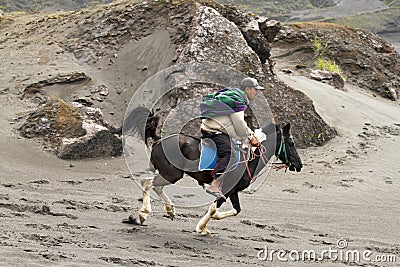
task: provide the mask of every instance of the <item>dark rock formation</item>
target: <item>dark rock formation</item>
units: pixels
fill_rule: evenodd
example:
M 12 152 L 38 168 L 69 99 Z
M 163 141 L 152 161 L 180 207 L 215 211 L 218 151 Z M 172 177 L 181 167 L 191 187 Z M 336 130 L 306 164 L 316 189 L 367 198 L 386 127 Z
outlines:
M 23 125 L 19 128 L 21 135 L 27 138 L 31 138 L 38 137 L 42 139 L 47 149 L 55 152 L 60 158 L 67 159 L 72 159 L 91 158 L 105 156 L 119 156 L 122 152 L 122 142 L 120 137 L 114 134 L 116 129 L 103 120 L 103 116 L 100 110 L 88 107 L 75 103 L 71 105 L 61 100 L 48 100 L 41 104 L 37 110 L 28 115 Z
M 313 49 L 315 37 L 323 44 L 328 43 L 328 48 L 324 54 L 325 57 L 336 62 L 341 68 L 347 78 L 347 81 L 358 86 L 378 93 L 382 96 L 395 100 L 399 94 L 400 82 L 400 56 L 391 45 L 377 35 L 362 30 L 350 28 L 330 23 L 298 23 L 285 27 L 278 35 L 273 44 L 273 48 L 276 53 L 273 58 L 285 69 L 291 68 L 295 71 L 295 66 L 303 66 L 310 70 L 315 68 L 315 55 Z M 301 68 L 300 73 L 307 75 L 304 68 Z M 388 93 L 389 89 L 382 88 L 392 88 L 394 93 Z

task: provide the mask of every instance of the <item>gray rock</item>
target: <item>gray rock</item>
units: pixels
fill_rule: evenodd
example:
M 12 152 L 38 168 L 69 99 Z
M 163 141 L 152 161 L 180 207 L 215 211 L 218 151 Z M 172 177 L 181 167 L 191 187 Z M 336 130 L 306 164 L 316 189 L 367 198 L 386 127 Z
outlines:
M 82 110 L 82 128 L 86 130 L 86 134 L 79 137 L 67 138 L 65 137 L 61 139 L 60 145 L 57 150 L 57 157 L 64 159 L 74 159 L 91 158 L 111 156 L 120 156 L 122 153 L 122 140 L 120 136 L 113 134 L 114 128 L 109 126 L 103 119 L 103 114 L 100 109 L 82 106 L 83 105 L 76 105 Z
M 121 138 L 116 135 L 111 133 L 107 128 L 100 127 L 97 125 L 83 125 L 88 132 L 88 134 L 82 137 L 78 138 L 63 138 L 59 147 L 57 155 L 59 158 L 66 159 L 75 159 L 92 158 L 110 156 L 120 156 L 122 153 L 122 143 Z
M 218 10 L 224 17 L 233 22 L 240 31 L 251 49 L 257 54 L 262 64 L 269 62 L 270 52 L 271 47 L 269 43 L 273 41 L 275 37 L 281 29 L 280 23 L 262 16 L 258 16 L 254 14 L 250 14 L 228 6 L 224 6 L 226 7 L 218 9 Z
M 332 79 L 330 83 L 332 85 L 337 89 L 342 90 L 344 90 L 344 86 L 345 82 L 343 78 L 337 73 L 332 73 Z
M 266 19 L 262 21 L 259 21 L 259 25 L 260 29 L 261 32 L 268 42 L 273 42 L 273 41 L 279 32 L 281 30 L 282 26 L 279 21 L 274 20 L 270 20 Z
M 65 159 L 75 159 L 90 158 L 108 156 L 118 156 L 122 154 L 122 141 L 120 136 L 114 134 L 115 128 L 111 126 L 104 120 L 102 112 L 98 109 L 85 106 L 75 102 L 71 104 L 60 100 L 47 100 L 47 103 L 37 108 L 37 110 L 28 115 L 26 121 L 19 129 L 23 136 L 29 138 L 41 138 L 48 148 L 56 153 L 58 157 Z
M 329 84 L 340 90 L 344 90 L 344 86 L 345 82 L 344 80 L 338 73 L 321 70 L 312 70 L 310 74 L 310 78 L 319 81 L 328 81 Z
M 69 138 L 61 138 L 60 145 L 57 150 L 57 156 L 63 159 L 74 159 L 91 158 L 109 156 L 118 156 L 122 154 L 122 138 L 112 133 L 114 129 L 104 122 L 103 115 L 100 109 L 82 106 L 83 105 L 76 105 L 82 110 L 82 127 L 86 132 L 84 136 Z
M 189 43 L 184 47 L 178 59 L 177 64 L 193 61 L 206 61 L 220 63 L 234 68 L 238 70 L 244 69 L 244 66 L 249 66 L 254 74 L 258 75 L 262 75 L 262 68 L 260 60 L 255 52 L 249 47 L 240 30 L 230 21 L 224 17 L 217 11 L 211 7 L 200 6 L 195 15 L 193 21 L 193 26 L 190 35 Z
M 377 90 L 381 95 L 395 101 L 399 99 L 399 94 L 398 90 L 397 90 L 393 87 L 391 83 L 383 83 Z
M 310 74 L 310 78 L 320 81 L 325 80 L 330 80 L 334 77 L 332 77 L 332 72 L 321 70 L 312 70 Z

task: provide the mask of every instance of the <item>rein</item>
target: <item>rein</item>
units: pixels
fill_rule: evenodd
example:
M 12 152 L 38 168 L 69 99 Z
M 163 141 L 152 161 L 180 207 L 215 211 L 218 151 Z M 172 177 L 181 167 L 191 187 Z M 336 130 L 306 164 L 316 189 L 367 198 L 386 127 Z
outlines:
M 287 152 L 282 129 L 280 130 L 281 134 L 281 140 L 277 154 L 275 154 L 276 159 L 274 160 L 278 160 L 279 158 L 280 153 L 283 151 L 285 159 L 285 162 L 289 162 L 289 166 L 288 166 L 284 163 L 271 163 L 276 166 L 273 166 L 276 171 L 286 168 L 285 171 L 286 172 L 288 168 L 291 164 L 288 159 Z M 242 153 L 246 167 L 247 173 L 249 176 L 251 180 L 251 184 L 257 180 L 265 171 L 260 173 L 253 177 L 252 177 L 248 164 L 248 162 L 256 157 L 255 153 L 250 149 L 249 154 L 250 152 L 250 155 L 247 159 L 243 150 Z M 267 161 L 264 156 L 264 151 L 265 153 L 266 149 L 262 144 L 258 148 L 260 152 L 260 157 L 264 164 L 265 165 L 267 165 Z
M 250 178 L 251 179 L 250 184 L 254 183 L 261 175 L 265 173 L 266 170 L 263 171 L 256 175 L 257 176 L 252 177 L 248 164 L 249 160 L 251 159 L 251 160 L 258 156 L 250 149 L 250 157 L 246 159 L 246 156 L 243 150 L 242 153 L 243 157 L 245 160 L 245 164 L 247 172 L 247 173 Z M 265 146 L 261 145 L 257 147 L 259 149 L 260 153 L 260 157 L 266 167 L 268 161 L 266 160 L 264 156 L 264 152 L 266 152 L 266 150 Z

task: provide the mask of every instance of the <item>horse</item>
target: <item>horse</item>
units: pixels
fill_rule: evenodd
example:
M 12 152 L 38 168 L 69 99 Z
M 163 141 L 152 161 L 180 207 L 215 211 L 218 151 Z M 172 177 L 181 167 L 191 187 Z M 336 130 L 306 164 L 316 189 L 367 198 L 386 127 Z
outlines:
M 200 151 L 199 146 L 202 139 L 184 134 L 176 134 L 161 138 L 156 132 L 157 124 L 159 120 L 159 116 L 154 116 L 153 112 L 143 107 L 139 107 L 132 110 L 126 118 L 123 127 L 123 135 L 137 133 L 151 149 L 150 161 L 155 170 L 158 170 L 158 174 L 151 178 L 141 180 L 141 184 L 143 195 L 143 205 L 139 211 L 139 222 L 133 214 L 122 222 L 142 225 L 151 212 L 151 208 L 149 190 L 152 188 L 163 202 L 165 211 L 172 221 L 175 216 L 175 209 L 174 205 L 163 190 L 164 186 L 175 183 L 182 179 L 185 173 L 196 180 L 202 187 L 212 182 L 211 170 L 199 171 L 185 165 L 173 164 L 169 161 L 169 157 L 165 153 L 181 153 L 190 162 L 197 162 L 200 157 Z M 236 170 L 228 173 L 224 180 L 222 191 L 225 197 L 216 199 L 210 206 L 207 212 L 198 223 L 196 227 L 196 232 L 205 235 L 211 235 L 211 233 L 207 228 L 207 224 L 210 219 L 220 220 L 229 217 L 238 215 L 241 211 L 238 193 L 249 187 L 252 180 L 265 166 L 270 158 L 274 155 L 291 171 L 295 171 L 300 172 L 302 168 L 302 162 L 295 145 L 290 129 L 290 122 L 281 128 L 277 125 L 271 123 L 260 129 L 268 137 L 261 142 L 261 147 L 273 147 L 275 140 L 271 140 L 268 136 L 276 136 L 275 152 L 268 150 L 259 148 L 254 151 L 254 156 L 248 159 L 241 158 L 242 163 L 241 168 L 237 167 Z M 221 206 L 229 197 L 233 206 L 232 210 L 223 212 L 217 211 Z M 170 141 L 173 140 L 178 145 L 171 148 L 179 151 L 167 151 L 168 145 L 165 144 Z M 225 181 L 233 180 L 234 184 L 225 182 Z M 148 140 L 153 141 L 153 144 L 149 144 Z M 237 174 L 236 179 L 230 179 Z

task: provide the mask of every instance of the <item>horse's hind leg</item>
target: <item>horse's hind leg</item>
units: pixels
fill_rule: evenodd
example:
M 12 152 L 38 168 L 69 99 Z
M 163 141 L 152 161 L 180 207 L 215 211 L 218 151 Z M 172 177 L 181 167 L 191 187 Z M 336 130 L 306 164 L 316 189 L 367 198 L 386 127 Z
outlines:
M 160 174 L 158 174 L 155 176 L 153 184 L 154 186 L 153 190 L 157 193 L 161 200 L 164 204 L 164 209 L 171 220 L 173 220 L 175 216 L 175 210 L 174 205 L 167 195 L 165 193 L 163 190 L 164 186 L 168 185 L 173 184 L 179 180 L 183 177 L 183 172 L 180 170 L 176 169 L 174 174 L 174 178 L 167 179 Z
M 233 193 L 229 195 L 229 197 L 232 203 L 233 207 L 233 209 L 229 211 L 222 212 L 218 211 L 218 208 L 226 201 L 222 199 L 218 199 L 217 204 L 217 210 L 212 217 L 212 219 L 219 220 L 220 220 L 224 219 L 228 217 L 235 216 L 241 211 L 240 206 L 239 198 L 238 195 L 238 191 L 234 191 Z
M 141 224 L 143 224 L 146 219 L 151 212 L 151 202 L 149 190 L 152 188 L 153 184 L 153 178 L 149 178 L 151 179 L 143 179 L 141 180 L 141 184 L 143 195 L 143 203 L 142 207 L 139 211 L 139 219 Z
M 160 198 L 164 204 L 164 209 L 171 220 L 173 220 L 175 215 L 175 210 L 174 206 L 172 202 L 163 190 L 164 186 L 157 186 L 152 189 L 157 193 L 157 194 Z
M 196 232 L 201 234 L 204 235 L 212 235 L 210 231 L 207 228 L 207 224 L 216 212 L 217 210 L 217 202 L 213 202 L 210 206 L 207 212 L 201 219 L 198 223 L 196 227 Z

